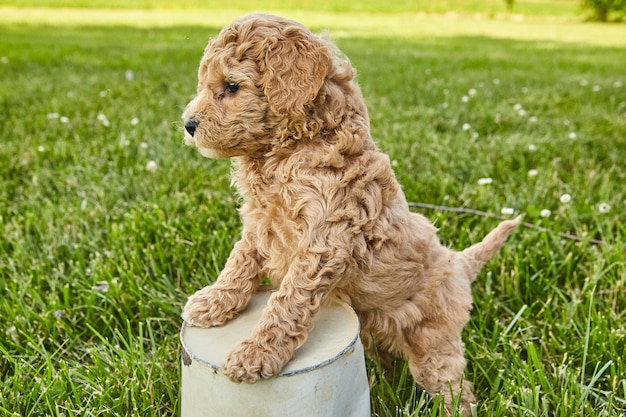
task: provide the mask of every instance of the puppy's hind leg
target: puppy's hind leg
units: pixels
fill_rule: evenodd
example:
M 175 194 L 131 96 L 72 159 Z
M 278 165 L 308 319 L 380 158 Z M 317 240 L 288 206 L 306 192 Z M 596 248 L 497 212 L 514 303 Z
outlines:
M 440 328 L 433 328 L 423 327 L 406 337 L 409 344 L 404 353 L 408 359 L 409 369 L 416 383 L 422 387 L 432 397 L 442 395 L 445 401 L 446 415 L 452 415 L 456 398 L 460 395 L 460 407 L 465 416 L 471 416 L 471 405 L 476 402 L 469 383 L 463 381 L 463 374 L 466 364 L 464 356 L 464 345 L 459 334 L 441 332 Z
M 190 325 L 201 327 L 221 326 L 233 318 L 248 305 L 251 297 L 259 287 L 261 279 L 259 265 L 257 260 L 258 255 L 252 239 L 247 239 L 243 237 L 234 247 L 226 264 L 215 283 L 198 291 L 189 298 L 183 310 L 182 318 Z

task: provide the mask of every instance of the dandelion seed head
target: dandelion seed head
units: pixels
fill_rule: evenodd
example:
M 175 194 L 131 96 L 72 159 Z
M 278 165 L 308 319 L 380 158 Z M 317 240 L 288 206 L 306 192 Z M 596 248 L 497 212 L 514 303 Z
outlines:
M 523 109 L 523 108 L 522 104 L 518 103 L 517 103 L 513 106 L 513 110 L 518 112 Z
M 107 90 L 103 90 L 99 92 L 99 97 L 103 98 L 107 96 L 108 92 Z
M 595 85 L 592 87 L 592 91 L 594 92 L 598 92 L 602 89 L 601 88 L 599 85 Z
M 535 152 L 537 150 L 537 146 L 534 144 L 529 144 L 528 146 L 528 150 L 531 152 Z
M 582 86 L 586 86 L 588 85 L 588 81 L 586 79 L 582 79 L 581 81 L 580 79 L 580 85 Z
M 613 87 L 616 88 L 621 88 L 623 86 L 623 82 L 621 81 L 616 81 L 613 83 Z
M 135 117 L 130 121 L 131 125 L 135 126 L 139 123 L 139 119 L 136 117 Z
M 131 70 L 129 69 L 125 71 L 125 79 L 128 81 L 133 81 L 135 78 L 134 72 Z
M 528 120 L 529 120 L 530 123 L 537 123 L 538 119 L 536 116 L 530 116 Z
M 143 140 L 140 144 L 140 148 L 143 149 L 147 149 L 148 147 L 148 143 L 144 141 Z
M 465 103 L 469 102 L 470 98 L 469 96 L 465 95 L 463 95 L 461 99 L 462 102 Z
M 534 169 L 530 169 L 532 170 L 529 170 L 527 174 L 529 178 L 530 177 L 536 177 L 538 174 L 538 170 Z
M 476 96 L 477 92 L 478 91 L 474 88 L 472 88 L 468 90 L 468 96 L 472 97 L 475 96 Z
M 527 114 L 526 110 L 522 109 L 518 110 L 518 115 L 522 117 L 525 117 Z
M 568 138 L 572 140 L 578 139 L 577 138 L 578 136 L 576 132 L 571 132 L 568 134 Z
M 471 125 L 468 123 L 464 123 L 462 126 L 462 130 L 465 131 L 469 131 L 471 129 Z
M 65 124 L 69 123 L 70 119 L 69 118 L 65 116 L 61 116 L 59 119 L 60 122 L 64 124 Z
M 540 216 L 546 218 L 550 217 L 551 215 L 551 211 L 548 209 L 544 209 L 540 211 Z
M 0 63 L 5 64 L 7 64 L 9 61 L 8 57 L 4 56 L 0 58 Z
M 499 85 L 501 83 L 500 79 L 496 78 L 494 79 L 492 80 L 494 81 L 492 81 L 494 85 Z
M 43 145 L 39 145 L 41 146 L 38 146 L 37 150 L 39 150 L 37 151 L 41 153 L 45 152 L 46 149 L 45 148 Z

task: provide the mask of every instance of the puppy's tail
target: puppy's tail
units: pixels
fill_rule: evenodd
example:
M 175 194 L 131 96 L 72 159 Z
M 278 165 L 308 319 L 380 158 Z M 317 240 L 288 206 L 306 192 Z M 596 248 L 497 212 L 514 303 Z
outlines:
M 521 215 L 512 220 L 503 221 L 480 242 L 466 249 L 460 253 L 466 273 L 471 282 L 474 281 L 478 273 L 486 262 L 490 259 L 497 253 L 514 230 L 521 220 Z

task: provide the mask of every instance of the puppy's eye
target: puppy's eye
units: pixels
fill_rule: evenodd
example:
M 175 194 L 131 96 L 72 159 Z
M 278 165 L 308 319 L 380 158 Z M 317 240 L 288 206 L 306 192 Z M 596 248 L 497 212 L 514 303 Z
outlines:
M 239 89 L 240 88 L 239 84 L 232 82 L 226 82 L 226 91 L 227 91 L 232 94 L 236 93 Z

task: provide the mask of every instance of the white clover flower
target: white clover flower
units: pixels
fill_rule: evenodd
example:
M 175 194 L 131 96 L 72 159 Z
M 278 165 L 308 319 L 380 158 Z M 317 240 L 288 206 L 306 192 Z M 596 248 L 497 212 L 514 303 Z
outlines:
M 582 86 L 586 86 L 588 85 L 588 81 L 586 79 L 582 79 L 580 82 L 581 87 Z
M 110 123 L 105 114 L 99 113 L 97 116 L 97 120 L 100 121 L 103 126 L 108 127 L 110 126 Z
M 134 72 L 130 69 L 129 69 L 125 71 L 125 77 L 127 81 L 133 81 L 135 77 L 134 74 Z
M 538 119 L 536 116 L 530 116 L 528 120 L 529 120 L 530 123 L 537 123 Z
M 523 108 L 522 104 L 518 103 L 517 103 L 513 106 L 513 110 L 517 112 L 518 112 L 523 109 Z
M 527 174 L 529 178 L 530 177 L 536 177 L 538 174 L 538 170 L 534 169 L 530 169 L 532 170 L 529 170 Z
M 102 293 L 106 293 L 108 291 L 109 287 L 109 283 L 106 281 L 100 281 L 96 283 L 96 285 L 92 287 L 92 290 L 102 292 Z
M 474 88 L 472 88 L 468 90 L 468 96 L 472 97 L 475 96 L 476 96 L 477 92 L 478 91 Z
M 469 96 L 465 95 L 463 96 L 462 96 L 461 100 L 464 104 L 465 103 L 469 102 L 470 98 Z
M 81 201 L 80 210 L 83 211 L 87 208 L 87 200 L 84 199 Z
M 7 64 L 9 61 L 7 57 L 5 56 L 4 56 L 0 58 L 0 63 L 5 64 Z
M 70 119 L 69 118 L 65 116 L 61 116 L 59 119 L 60 122 L 64 124 L 65 124 L 69 123 Z
M 447 102 L 443 102 L 441 105 L 441 107 L 445 109 L 449 107 L 449 104 Z
M 397 167 L 399 165 L 398 161 L 394 159 L 394 160 L 391 161 L 391 165 L 394 167 Z
M 107 90 L 103 90 L 99 92 L 99 97 L 103 98 L 107 96 L 108 92 Z
M 602 88 L 598 85 L 594 85 L 592 89 L 593 92 L 599 92 L 601 89 Z
M 37 148 L 38 152 L 42 153 L 45 152 L 45 147 L 43 145 L 39 145 L 41 146 L 37 146 L 39 147 Z
M 50 120 L 59 119 L 60 116 L 59 113 L 53 112 L 55 113 L 48 113 L 46 116 L 47 119 Z
M 515 211 L 514 208 L 507 207 L 503 207 L 501 210 L 501 214 L 506 215 L 510 215 L 514 214 Z
M 533 144 L 529 144 L 528 146 L 528 150 L 532 152 L 536 151 L 537 150 L 537 146 Z
M 568 135 L 569 139 L 575 140 L 576 138 L 577 140 L 578 135 L 574 132 L 570 132 Z
M 139 123 L 139 119 L 137 117 L 133 117 L 135 118 L 131 119 L 130 124 L 134 126 L 138 124 Z
M 462 126 L 462 130 L 465 131 L 469 131 L 471 129 L 471 125 L 468 123 L 464 123 Z
M 519 109 L 518 111 L 518 115 L 522 117 L 525 117 L 527 114 L 526 110 L 522 109 Z
M 613 83 L 613 87 L 617 88 L 621 88 L 623 85 L 622 81 L 616 81 Z
M 148 143 L 144 141 L 143 140 L 140 144 L 140 148 L 143 149 L 147 149 L 148 147 Z
M 551 211 L 548 209 L 544 209 L 540 211 L 540 216 L 546 218 L 551 216 Z
M 493 179 L 491 178 L 480 178 L 478 181 L 478 185 L 488 185 L 493 183 Z
M 611 206 L 608 203 L 604 202 L 603 202 L 599 204 L 598 209 L 599 212 L 605 214 L 603 213 L 607 213 L 611 210 Z
M 476 138 L 477 140 L 479 136 L 478 132 L 474 131 L 471 134 L 471 138 L 475 140 Z
M 7 328 L 5 332 L 8 336 L 10 336 L 13 341 L 13 342 L 17 343 L 19 342 L 19 338 L 16 327 L 15 326 L 11 326 Z
M 153 173 L 157 171 L 158 167 L 156 162 L 152 160 L 150 160 L 146 165 L 146 170 L 149 172 Z
M 500 79 L 496 78 L 494 79 L 492 80 L 494 81 L 492 81 L 494 85 L 499 85 L 501 83 Z
M 572 198 L 570 194 L 564 193 L 566 194 L 561 195 L 560 198 L 560 202 L 564 204 L 571 202 Z

